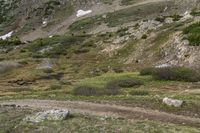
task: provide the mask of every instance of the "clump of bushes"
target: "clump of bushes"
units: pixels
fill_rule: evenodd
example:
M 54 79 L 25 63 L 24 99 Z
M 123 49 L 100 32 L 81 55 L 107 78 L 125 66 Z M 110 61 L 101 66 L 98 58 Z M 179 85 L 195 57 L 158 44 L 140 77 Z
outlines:
M 144 84 L 140 81 L 135 79 L 129 78 L 125 79 L 113 80 L 109 82 L 102 88 L 93 87 L 89 86 L 79 86 L 74 89 L 73 92 L 74 95 L 85 96 L 94 96 L 111 95 L 116 95 L 120 94 L 121 87 L 122 88 L 126 88 L 138 86 Z
M 159 16 L 160 17 L 156 17 L 155 20 L 163 23 L 165 21 L 165 17 Z
M 108 95 L 115 95 L 119 94 L 121 88 L 120 87 L 116 81 L 111 81 L 107 83 L 105 87 L 105 94 Z
M 76 87 L 73 91 L 74 96 L 75 95 L 82 96 L 99 96 L 103 94 L 101 89 L 96 87 L 86 86 L 80 86 Z
M 183 30 L 183 33 L 187 35 L 187 39 L 189 40 L 190 44 L 190 45 L 195 46 L 200 46 L 200 22 L 196 22 L 198 23 L 195 23 L 187 27 Z
M 155 69 L 156 68 L 150 67 L 146 68 L 145 68 L 140 71 L 140 75 L 152 75 L 154 73 Z
M 88 53 L 90 50 L 87 48 L 81 48 L 76 50 L 73 52 L 76 54 Z
M 55 84 L 51 84 L 49 88 L 49 90 L 55 90 L 63 88 L 62 87 L 60 84 L 56 83 Z
M 196 82 L 200 80 L 200 75 L 195 72 L 195 71 L 188 68 L 180 67 L 169 67 L 165 68 L 160 68 L 156 70 L 153 74 L 153 77 L 158 80 L 165 80 L 180 81 L 192 82 Z
M 142 35 L 141 39 L 142 38 L 143 39 L 147 39 L 147 35 L 146 34 Z
M 127 78 L 125 79 L 114 80 L 110 83 L 113 83 L 114 85 L 114 83 L 118 85 L 120 87 L 125 88 L 129 88 L 137 86 L 143 85 L 143 82 L 139 80 L 131 78 Z
M 173 21 L 178 21 L 183 17 L 181 16 L 176 14 L 170 17 L 174 18 L 173 19 Z
M 85 35 L 78 35 L 76 36 L 64 35 L 62 36 L 53 36 L 52 38 L 48 38 L 38 39 L 30 43 L 23 51 L 27 51 L 32 53 L 31 57 L 32 56 L 34 58 L 43 58 L 48 57 L 52 58 L 57 57 L 61 55 L 65 55 L 70 53 L 71 52 L 70 50 L 72 46 L 77 45 L 81 45 L 84 40 L 89 36 Z M 84 53 L 90 51 L 87 49 L 80 49 L 77 51 L 74 52 L 80 53 Z M 45 50 L 46 49 L 48 50 Z
M 200 74 L 198 73 L 194 70 L 188 68 L 182 67 L 166 67 L 162 68 L 154 68 L 141 70 L 140 74 L 143 75 L 152 75 L 154 79 L 159 80 L 163 80 L 180 81 L 192 82 L 196 82 L 200 81 Z
M 17 37 L 11 37 L 11 38 L 4 40 L 0 39 L 0 47 L 14 46 L 20 45 L 21 43 L 20 39 Z

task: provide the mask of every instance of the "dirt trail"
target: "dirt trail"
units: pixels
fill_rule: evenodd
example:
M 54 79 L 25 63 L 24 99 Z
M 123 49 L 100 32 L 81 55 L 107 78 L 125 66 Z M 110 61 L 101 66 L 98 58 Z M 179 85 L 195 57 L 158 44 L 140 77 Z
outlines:
M 75 13 L 71 16 L 65 20 L 60 23 L 56 25 L 48 32 L 43 31 L 42 28 L 39 28 L 34 31 L 20 37 L 22 41 L 31 41 L 36 39 L 39 38 L 47 37 L 51 35 L 61 35 L 65 33 L 70 25 L 76 21 L 81 19 L 97 15 L 99 15 L 103 14 L 120 10 L 132 7 L 134 7 L 147 4 L 159 2 L 163 2 L 167 0 L 143 0 L 132 5 L 125 6 L 121 6 L 120 4 L 120 0 L 115 0 L 112 5 L 106 5 L 102 4 L 98 5 L 98 4 L 95 5 L 90 8 L 93 12 L 90 14 L 86 16 L 79 18 L 76 17 L 76 13 Z
M 163 122 L 167 123 L 171 123 L 184 125 L 196 127 L 200 128 L 200 119 L 198 118 L 193 118 L 185 116 L 178 115 L 166 113 L 167 112 L 161 112 L 157 110 L 152 110 L 143 108 L 135 107 L 130 107 L 122 106 L 107 104 L 102 104 L 86 102 L 78 101 L 65 101 L 45 100 L 13 100 L 11 101 L 4 101 L 0 102 L 0 105 L 15 105 L 19 106 L 24 107 L 39 109 L 68 109 L 72 112 L 94 115 L 104 115 L 108 116 L 124 118 L 131 119 L 137 119 L 146 120 L 146 119 L 150 120 Z

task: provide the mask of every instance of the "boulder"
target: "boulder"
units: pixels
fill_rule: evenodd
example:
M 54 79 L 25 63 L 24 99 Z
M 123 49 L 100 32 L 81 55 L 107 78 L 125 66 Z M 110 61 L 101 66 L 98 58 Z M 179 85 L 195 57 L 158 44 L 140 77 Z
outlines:
M 37 123 L 42 122 L 46 120 L 56 120 L 56 121 L 60 120 L 64 120 L 69 116 L 70 112 L 68 110 L 64 110 L 54 109 L 52 110 L 48 110 L 43 112 L 39 112 L 34 115 L 30 116 L 27 116 L 24 120 L 24 121 L 29 122 Z
M 167 97 L 163 99 L 163 103 L 169 106 L 180 107 L 182 106 L 183 102 L 182 100 L 179 100 L 168 98 Z

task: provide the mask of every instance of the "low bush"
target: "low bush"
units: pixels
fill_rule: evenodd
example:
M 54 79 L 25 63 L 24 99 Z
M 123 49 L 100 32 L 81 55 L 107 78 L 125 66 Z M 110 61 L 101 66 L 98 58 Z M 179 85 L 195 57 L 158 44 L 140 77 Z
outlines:
M 187 27 L 183 30 L 183 33 L 187 35 L 187 39 L 189 40 L 190 44 L 190 45 L 195 46 L 200 46 L 200 22 L 196 22 L 198 23 L 195 23 Z
M 193 70 L 188 68 L 180 67 L 168 67 L 164 68 L 157 68 L 155 72 L 153 73 L 153 77 L 158 80 L 167 80 L 178 81 L 195 82 L 200 81 L 200 74 Z
M 160 17 L 156 17 L 155 20 L 163 23 L 165 21 L 165 17 L 158 16 Z
M 116 81 L 111 81 L 107 83 L 105 87 L 105 94 L 108 95 L 115 95 L 119 94 L 121 88 L 120 87 Z
M 76 54 L 88 53 L 90 50 L 86 48 L 81 48 L 76 50 L 73 52 Z
M 114 69 L 113 67 L 113 71 L 116 73 L 123 73 L 125 71 L 123 69 L 119 67 L 115 67 Z
M 128 94 L 136 96 L 144 96 L 149 95 L 149 92 L 145 90 L 133 90 Z
M 0 39 L 0 47 L 14 46 L 20 45 L 21 43 L 20 39 L 17 37 L 12 37 L 6 40 L 4 40 Z
M 41 58 L 48 57 L 52 58 L 57 57 L 61 55 L 65 55 L 69 53 L 70 53 L 70 48 L 75 45 L 81 45 L 84 40 L 89 36 L 85 35 L 79 35 L 75 36 L 65 35 L 63 36 L 53 36 L 52 38 L 48 38 L 38 39 L 30 43 L 27 47 L 23 49 L 23 51 L 27 51 L 32 53 L 32 57 L 35 58 Z M 77 52 L 87 52 L 85 49 L 83 50 L 81 51 L 81 50 Z M 46 52 L 41 52 L 41 51 L 45 51 Z M 48 48 L 50 49 L 47 49 Z M 45 50 L 46 49 L 48 50 Z
M 121 88 L 124 87 L 132 87 L 140 85 L 142 85 L 142 82 L 138 80 L 129 78 L 125 79 L 119 80 L 113 80 L 109 82 L 102 88 L 93 87 L 89 86 L 79 86 L 75 88 L 74 87 L 73 93 L 74 95 L 85 96 L 96 96 L 109 95 L 107 96 L 115 95 L 119 95 L 120 93 Z
M 151 75 L 155 72 L 155 68 L 151 67 L 147 67 L 149 68 L 145 68 L 140 71 L 140 75 Z
M 147 39 L 148 36 L 145 34 L 140 38 L 145 39 Z
M 143 82 L 137 79 L 129 78 L 125 78 L 123 79 L 119 79 L 113 80 L 107 84 L 110 86 L 116 87 L 116 86 L 124 88 L 130 88 L 131 87 L 143 85 Z
M 49 88 L 49 90 L 54 90 L 61 89 L 63 87 L 59 84 L 51 84 Z
M 99 96 L 103 94 L 102 90 L 99 88 L 88 86 L 79 86 L 75 88 L 74 87 L 73 93 L 74 95 L 83 96 Z
M 130 88 L 131 87 L 143 85 L 143 82 L 139 80 L 131 78 L 126 78 L 128 79 L 124 79 L 116 81 L 117 83 L 118 81 L 118 85 L 121 87 L 126 88 Z

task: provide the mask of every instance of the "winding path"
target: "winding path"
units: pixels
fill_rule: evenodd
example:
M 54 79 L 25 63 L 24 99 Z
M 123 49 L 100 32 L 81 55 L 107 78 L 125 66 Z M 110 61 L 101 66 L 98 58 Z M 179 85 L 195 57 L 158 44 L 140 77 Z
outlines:
M 113 117 L 117 117 L 130 119 L 134 119 L 147 120 L 145 119 L 156 121 L 167 123 L 171 123 L 184 125 L 196 127 L 200 128 L 200 118 L 194 118 L 180 115 L 170 114 L 165 112 L 161 112 L 157 110 L 153 110 L 137 107 L 129 107 L 116 105 L 106 104 L 101 104 L 88 102 L 76 101 L 66 101 L 46 100 L 36 100 L 29 99 L 25 100 L 17 100 L 5 101 L 1 101 L 0 104 L 2 106 L 14 105 L 22 107 L 38 109 L 69 109 L 71 112 L 84 114 L 95 115 L 104 115 Z

